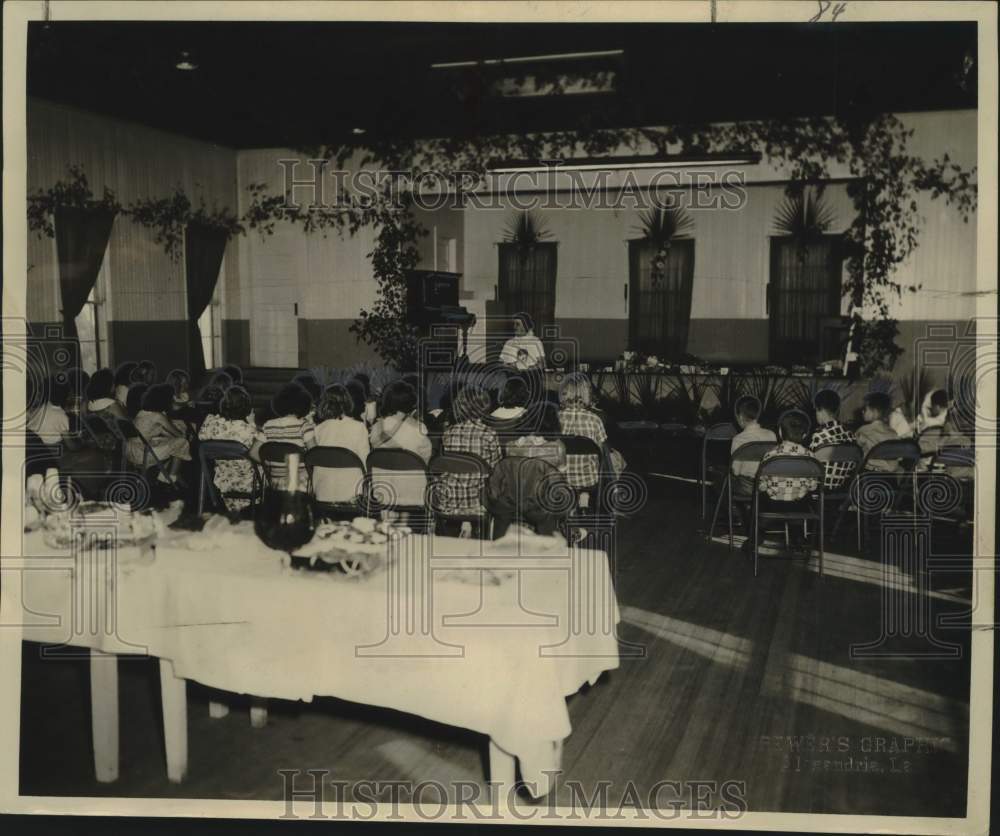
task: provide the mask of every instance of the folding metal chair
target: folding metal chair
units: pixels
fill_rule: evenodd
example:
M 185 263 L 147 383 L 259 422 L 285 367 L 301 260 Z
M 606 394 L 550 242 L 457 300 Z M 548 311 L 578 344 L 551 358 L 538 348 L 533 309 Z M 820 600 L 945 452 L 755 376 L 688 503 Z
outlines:
M 164 481 L 168 484 L 174 484 L 175 480 L 171 479 L 167 470 L 167 463 L 161 460 L 150 443 L 132 422 L 126 419 L 116 418 L 115 423 L 117 433 L 122 441 L 123 453 L 123 467 L 127 468 L 128 464 L 127 453 L 127 446 L 129 441 L 136 439 L 140 442 L 143 448 L 143 461 L 139 468 L 142 475 L 147 475 L 151 470 L 155 470 L 158 476 L 162 475 Z M 176 484 L 183 486 L 183 480 L 177 477 Z
M 709 445 L 731 444 L 734 437 L 738 434 L 739 430 L 731 421 L 712 426 L 706 430 L 702 444 L 700 475 L 701 489 L 701 519 L 705 520 L 707 513 L 708 489 L 708 477 L 707 479 Z
M 850 465 L 851 469 L 839 489 L 824 492 L 823 501 L 838 501 L 837 516 L 831 535 L 835 538 L 844 514 L 849 510 L 853 497 L 853 488 L 860 472 L 864 458 L 864 452 L 855 442 L 842 442 L 823 445 L 813 451 L 815 458 L 824 464 L 824 471 L 832 464 Z M 862 528 L 860 503 L 855 501 L 857 547 L 860 552 L 862 545 Z
M 430 526 L 431 516 L 427 508 L 426 495 L 430 480 L 427 465 L 421 457 L 411 451 L 395 448 L 378 448 L 370 452 L 366 460 L 367 482 L 365 494 L 367 515 L 374 516 L 393 511 L 404 513 L 413 518 L 425 529 Z M 400 501 L 400 494 L 405 501 Z
M 431 459 L 428 468 L 432 478 L 428 504 L 434 517 L 435 529 L 438 521 L 466 521 L 477 524 L 480 539 L 492 539 L 492 518 L 483 500 L 483 493 L 492 470 L 489 464 L 478 455 L 462 452 L 444 451 Z M 479 484 L 479 507 L 453 509 L 448 507 L 448 476 L 477 477 Z
M 946 444 L 938 449 L 931 462 L 931 471 L 936 472 L 940 466 L 947 470 L 954 468 L 960 468 L 966 471 L 968 475 L 953 476 L 959 484 L 962 491 L 960 499 L 961 517 L 951 519 L 951 521 L 961 523 L 966 522 L 973 516 L 974 510 L 973 506 L 975 477 L 976 454 L 974 447 L 963 445 L 950 445 Z
M 753 545 L 754 577 L 758 575 L 759 546 L 761 525 L 761 521 L 803 522 L 816 521 L 819 552 L 819 574 L 823 576 L 824 562 L 824 482 L 825 466 L 812 457 L 783 455 L 779 455 L 762 461 L 755 477 L 753 491 Z M 760 488 L 762 479 L 768 476 L 775 477 L 815 479 L 819 496 L 818 511 L 808 510 L 771 510 L 762 512 L 760 508 L 761 492 Z
M 364 492 L 366 485 L 366 464 L 352 451 L 346 448 L 334 446 L 317 446 L 306 452 L 305 463 L 314 492 L 314 503 L 318 517 L 326 517 L 332 519 L 351 519 L 364 513 Z M 361 483 L 354 482 L 350 489 L 345 491 L 343 498 L 321 499 L 316 495 L 316 469 L 334 471 L 343 471 L 342 475 L 361 474 Z
M 305 449 L 295 443 L 276 441 L 270 441 L 263 443 L 259 449 L 259 455 L 265 476 L 264 485 L 265 490 L 275 489 L 276 480 L 287 478 L 287 459 L 290 454 L 297 454 L 303 458 L 305 454 Z
M 733 549 L 733 494 L 732 490 L 733 476 L 733 465 L 739 462 L 746 463 L 752 462 L 759 464 L 765 454 L 777 447 L 777 442 L 762 441 L 744 443 L 733 452 L 726 477 L 716 503 L 707 537 L 708 541 L 712 539 L 722 500 L 727 497 L 728 507 L 729 548 Z
M 863 523 L 860 541 L 863 548 L 867 526 L 867 515 L 871 512 L 896 510 L 908 490 L 911 496 L 913 517 L 918 516 L 917 464 L 921 461 L 922 455 L 918 442 L 913 439 L 890 439 L 877 444 L 870 449 L 858 473 L 854 500 L 858 504 Z M 871 507 L 872 497 L 879 498 L 882 491 L 870 489 L 873 484 L 886 486 L 890 494 L 888 506 L 880 509 Z M 872 469 L 873 462 L 892 462 L 896 470 Z
M 243 499 L 250 499 L 251 509 L 255 509 L 263 490 L 263 481 L 258 464 L 251 458 L 247 447 L 238 441 L 207 440 L 199 442 L 198 451 L 200 470 L 200 477 L 198 499 L 198 515 L 202 514 L 204 510 L 206 491 L 216 509 L 220 506 L 225 507 L 224 498 Z M 252 477 L 252 488 L 250 492 L 241 491 L 221 492 L 214 485 L 214 464 L 219 461 L 245 461 L 250 464 Z

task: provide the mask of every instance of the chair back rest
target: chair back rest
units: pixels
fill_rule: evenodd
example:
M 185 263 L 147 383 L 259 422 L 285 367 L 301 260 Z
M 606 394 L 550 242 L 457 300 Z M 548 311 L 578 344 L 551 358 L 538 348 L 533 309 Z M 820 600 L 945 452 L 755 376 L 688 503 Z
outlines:
M 240 460 L 249 458 L 249 450 L 245 445 L 237 441 L 225 440 L 204 440 L 198 444 L 199 456 L 203 463 L 209 460 Z
M 561 436 L 564 443 L 567 455 L 586 455 L 601 456 L 601 449 L 594 440 L 584 436 L 568 435 Z
M 812 452 L 818 461 L 833 463 L 852 463 L 859 466 L 864 459 L 864 451 L 854 442 L 842 442 L 822 445 Z
M 739 429 L 733 422 L 724 422 L 708 428 L 704 435 L 703 444 L 707 445 L 710 442 L 721 442 L 730 441 L 739 433 Z
M 417 471 L 427 474 L 427 466 L 423 459 L 414 452 L 398 448 L 379 448 L 371 451 L 368 456 L 366 464 L 368 471 L 375 469 L 406 472 Z
M 730 465 L 740 462 L 760 462 L 767 453 L 777 447 L 777 442 L 767 441 L 754 441 L 743 444 L 732 453 Z
M 940 464 L 971 468 L 975 467 L 975 449 L 967 446 L 944 446 L 939 448 L 933 460 L 933 464 Z
M 396 448 L 378 448 L 370 452 L 366 463 L 369 476 L 370 493 L 375 502 L 386 507 L 401 506 L 425 506 L 426 496 L 429 475 L 427 465 L 421 457 L 412 451 Z
M 258 451 L 262 462 L 267 466 L 282 465 L 286 463 L 288 455 L 294 453 L 301 455 L 305 452 L 303 448 L 298 445 L 288 442 L 271 441 L 263 443 Z
M 316 467 L 332 469 L 345 469 L 365 471 L 365 462 L 353 451 L 343 447 L 333 446 L 315 446 L 305 454 L 305 465 L 310 471 Z
M 816 479 L 821 487 L 824 479 L 825 471 L 823 463 L 811 457 L 790 455 L 778 455 L 762 461 L 756 476 L 758 481 L 766 476 L 773 476 L 812 479 Z
M 485 478 L 489 476 L 492 470 L 489 464 L 479 456 L 471 453 L 450 451 L 444 451 L 431 459 L 428 468 L 431 474 L 435 476 L 441 476 L 447 474 L 476 474 Z
M 922 456 L 919 444 L 914 439 L 891 439 L 877 443 L 871 448 L 865 459 L 865 463 L 873 461 L 900 461 L 910 465 L 918 463 Z

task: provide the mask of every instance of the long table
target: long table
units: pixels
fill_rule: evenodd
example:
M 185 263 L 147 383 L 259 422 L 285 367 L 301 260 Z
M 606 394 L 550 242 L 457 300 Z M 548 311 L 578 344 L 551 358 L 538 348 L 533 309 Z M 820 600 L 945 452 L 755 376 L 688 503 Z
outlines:
M 565 698 L 618 664 L 618 609 L 605 553 L 569 547 L 539 549 L 533 537 L 514 555 L 501 543 L 412 535 L 397 548 L 389 567 L 363 579 L 283 568 L 280 554 L 262 545 L 247 522 L 222 531 L 158 542 L 154 549 L 93 549 L 100 532 L 81 530 L 76 548 L 59 552 L 45 545 L 39 533 L 25 534 L 22 560 L 4 562 L 4 598 L 20 588 L 22 599 L 15 609 L 5 599 L 3 623 L 18 612 L 24 640 L 84 649 L 90 656 L 95 771 L 99 781 L 114 781 L 118 775 L 117 656 L 135 653 L 159 658 L 168 778 L 181 782 L 187 768 L 186 680 L 254 697 L 310 701 L 322 695 L 402 711 L 489 735 L 491 783 L 502 791 L 513 783 L 516 758 L 524 780 L 541 796 L 550 790 L 549 777 L 559 769 L 562 742 L 571 730 Z

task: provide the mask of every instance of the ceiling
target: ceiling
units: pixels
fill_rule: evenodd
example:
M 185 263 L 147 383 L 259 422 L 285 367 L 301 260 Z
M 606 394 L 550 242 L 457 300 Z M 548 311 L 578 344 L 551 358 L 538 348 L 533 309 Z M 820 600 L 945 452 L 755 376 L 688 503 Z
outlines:
M 571 24 L 50 22 L 29 26 L 27 80 L 28 94 L 233 147 L 306 147 L 363 140 L 480 133 L 688 123 L 777 116 L 976 107 L 975 23 L 777 24 Z M 521 98 L 495 96 L 490 86 L 506 67 L 433 69 L 430 64 L 621 49 L 621 55 L 536 66 L 579 70 L 610 68 L 616 76 L 614 93 Z M 183 51 L 198 68 L 192 71 L 176 69 Z M 519 64 L 518 73 L 532 72 L 532 65 Z

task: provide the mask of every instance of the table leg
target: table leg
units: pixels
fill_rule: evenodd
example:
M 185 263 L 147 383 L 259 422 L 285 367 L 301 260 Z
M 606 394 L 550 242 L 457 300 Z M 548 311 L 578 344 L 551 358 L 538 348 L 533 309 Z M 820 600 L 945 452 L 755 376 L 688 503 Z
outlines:
M 502 749 L 491 739 L 489 745 L 489 781 L 494 802 L 494 807 L 505 804 L 511 793 L 515 783 L 516 762 L 515 757 Z M 504 810 L 503 806 L 498 808 Z
M 168 660 L 160 659 L 160 680 L 168 779 L 172 782 L 179 783 L 183 780 L 188 764 L 186 680 L 175 675 L 172 663 Z
M 118 662 L 116 654 L 108 654 L 92 649 L 90 653 L 90 676 L 93 749 L 95 773 L 98 782 L 105 783 L 116 781 L 119 776 L 119 715 Z
M 267 698 L 251 697 L 250 718 L 250 723 L 253 728 L 258 729 L 266 727 L 268 720 Z

